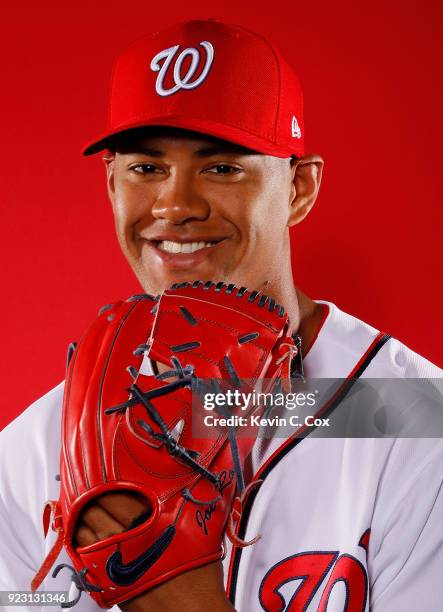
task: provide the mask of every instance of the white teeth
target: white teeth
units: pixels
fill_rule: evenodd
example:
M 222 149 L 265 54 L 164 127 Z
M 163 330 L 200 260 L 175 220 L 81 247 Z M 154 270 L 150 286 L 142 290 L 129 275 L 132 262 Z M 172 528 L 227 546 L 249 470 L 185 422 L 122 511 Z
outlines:
M 164 240 L 159 242 L 157 246 L 160 250 L 171 253 L 192 253 L 207 247 L 210 247 L 217 243 L 213 242 L 194 242 L 182 243 Z

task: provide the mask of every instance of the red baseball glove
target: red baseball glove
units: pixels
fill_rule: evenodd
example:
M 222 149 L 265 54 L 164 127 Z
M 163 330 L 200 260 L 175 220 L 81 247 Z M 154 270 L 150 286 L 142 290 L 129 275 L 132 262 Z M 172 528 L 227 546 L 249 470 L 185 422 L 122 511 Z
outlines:
M 235 538 L 229 518 L 236 489 L 240 502 L 245 493 L 242 472 L 243 464 L 255 441 L 254 435 L 236 436 L 232 427 L 208 437 L 197 438 L 192 435 L 192 403 L 201 405 L 202 379 L 223 379 L 222 383 L 238 388 L 244 379 L 251 389 L 259 379 L 268 379 L 269 386 L 289 372 L 291 357 L 296 351 L 293 339 L 288 333 L 288 319 L 281 306 L 259 292 L 220 283 L 195 281 L 174 286 L 157 298 L 147 295 L 135 296 L 102 312 L 76 348 L 68 367 L 63 408 L 60 499 L 47 505 L 44 512 L 45 534 L 52 516 L 52 528 L 59 533 L 56 543 L 33 581 L 32 588 L 37 589 L 64 546 L 72 562 L 72 578 L 80 591 L 77 602 L 82 590 L 87 591 L 101 607 L 109 607 L 129 599 L 174 576 L 223 557 L 222 541 L 226 525 L 235 545 L 246 544 Z M 86 504 L 103 494 L 123 490 L 143 495 L 150 509 L 150 516 L 132 529 L 87 546 L 77 546 L 73 538 L 78 519 Z M 170 370 L 156 375 L 146 375 L 143 368 L 148 356 L 152 361 L 170 366 Z M 69 565 L 55 567 L 53 576 Z

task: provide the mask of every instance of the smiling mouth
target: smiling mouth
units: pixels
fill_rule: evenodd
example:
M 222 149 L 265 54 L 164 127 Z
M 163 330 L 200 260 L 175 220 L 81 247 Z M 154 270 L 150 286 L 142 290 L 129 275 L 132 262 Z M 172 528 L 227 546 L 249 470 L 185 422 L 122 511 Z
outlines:
M 164 252 L 174 254 L 187 254 L 196 252 L 206 248 L 210 248 L 222 241 L 220 240 L 214 241 L 184 242 L 178 242 L 167 240 L 160 241 L 155 241 L 154 244 L 156 248 Z

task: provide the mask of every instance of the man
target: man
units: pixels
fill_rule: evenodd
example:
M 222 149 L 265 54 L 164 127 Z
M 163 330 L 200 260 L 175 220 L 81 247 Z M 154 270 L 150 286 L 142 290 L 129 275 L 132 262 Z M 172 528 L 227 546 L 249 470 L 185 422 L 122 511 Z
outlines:
M 291 267 L 289 229 L 304 219 L 316 201 L 324 163 L 319 155 L 304 155 L 301 87 L 291 69 L 268 43 L 248 30 L 212 21 L 185 23 L 137 42 L 119 58 L 114 71 L 108 130 L 84 151 L 89 155 L 102 150 L 119 245 L 145 292 L 157 295 L 173 283 L 196 280 L 221 280 L 262 291 L 286 307 L 294 333 L 301 335 L 305 375 L 309 378 L 440 378 L 440 370 L 399 343 L 326 302 L 313 301 L 294 287 Z M 245 510 L 238 529 L 242 537 L 263 536 L 256 544 L 242 551 L 228 551 L 223 566 L 216 562 L 181 575 L 119 606 L 124 610 L 237 610 L 248 612 L 259 610 L 438 610 L 443 593 L 437 574 L 439 567 L 442 499 L 440 492 L 443 451 L 441 441 L 421 439 L 324 439 L 296 436 L 288 440 L 258 441 L 249 461 L 249 477 L 259 476 L 264 482 Z M 64 386 L 60 385 L 26 411 L 1 434 L 0 525 L 3 550 L 0 566 L 0 585 L 3 590 L 26 590 L 52 542 L 52 533 L 44 541 L 41 531 L 41 510 L 46 499 L 57 499 L 60 443 L 60 412 Z M 80 517 L 75 536 L 79 545 L 91 544 L 126 529 L 144 510 L 143 503 L 127 494 L 102 497 Z M 43 583 L 44 590 L 68 590 L 71 574 L 63 571 Z M 78 606 L 86 611 L 99 609 L 84 595 Z M 57 563 L 70 562 L 63 550 Z

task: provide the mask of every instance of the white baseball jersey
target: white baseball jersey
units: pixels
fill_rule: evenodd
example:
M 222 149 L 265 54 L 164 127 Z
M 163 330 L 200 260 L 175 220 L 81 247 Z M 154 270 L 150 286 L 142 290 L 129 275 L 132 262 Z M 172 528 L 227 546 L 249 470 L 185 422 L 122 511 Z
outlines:
M 228 592 L 238 612 L 320 611 L 325 612 L 435 612 L 443 610 L 443 497 L 441 489 L 443 469 L 443 441 L 439 439 L 329 439 L 308 437 L 288 439 L 258 440 L 251 458 L 250 470 L 264 480 L 246 505 L 239 528 L 239 534 L 248 541 L 260 533 L 261 539 L 255 545 L 233 552 L 228 547 L 224 565 Z M 63 388 L 61 384 L 30 407 L 0 434 L 0 590 L 29 590 L 31 580 L 54 541 L 56 535 L 50 531 L 46 540 L 43 536 L 42 511 L 45 500 L 59 498 L 60 425 Z M 328 315 L 303 362 L 307 378 L 345 378 L 358 372 L 362 377 L 385 378 L 441 378 L 442 371 L 394 339 L 383 342 L 377 330 L 324 301 Z M 40 590 L 71 590 L 72 599 L 77 592 L 70 582 L 70 573 L 63 569 L 54 580 L 48 575 Z M 76 609 L 87 612 L 101 609 L 84 593 Z M 56 563 L 71 563 L 63 550 Z

